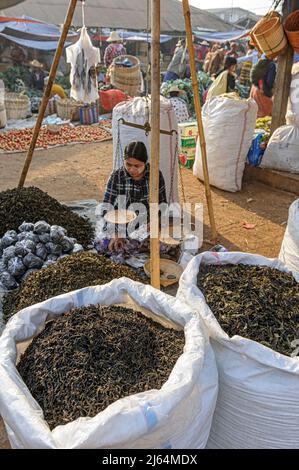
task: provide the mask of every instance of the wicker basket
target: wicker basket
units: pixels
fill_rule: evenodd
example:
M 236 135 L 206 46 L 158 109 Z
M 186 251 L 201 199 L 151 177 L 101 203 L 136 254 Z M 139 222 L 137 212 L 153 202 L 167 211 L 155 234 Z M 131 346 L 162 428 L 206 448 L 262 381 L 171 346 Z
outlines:
M 287 47 L 288 44 L 286 35 L 285 35 L 280 16 L 277 12 L 271 12 L 271 13 L 258 22 L 256 26 L 253 29 L 250 34 L 254 41 L 258 49 L 265 54 L 268 59 L 273 59 L 283 52 Z
M 13 119 L 25 119 L 29 113 L 30 109 L 30 102 L 29 98 L 25 95 L 17 93 L 5 93 L 5 106 L 7 118 L 8 120 Z
M 140 62 L 138 58 L 134 56 L 128 55 L 123 55 L 114 59 L 110 67 L 109 72 L 111 84 L 115 87 L 127 94 L 133 97 L 140 94 L 142 83 L 141 77 Z M 131 61 L 134 65 L 131 67 L 125 67 L 116 63 L 125 59 L 127 59 Z
M 58 100 L 56 104 L 57 104 L 57 115 L 62 119 L 74 121 L 78 121 L 80 120 L 79 111 L 83 104 L 82 102 L 78 102 L 67 98 L 66 99 Z
M 296 10 L 296 11 L 289 15 L 286 19 L 284 24 L 284 28 L 289 41 L 291 45 L 296 53 L 299 53 L 299 10 Z

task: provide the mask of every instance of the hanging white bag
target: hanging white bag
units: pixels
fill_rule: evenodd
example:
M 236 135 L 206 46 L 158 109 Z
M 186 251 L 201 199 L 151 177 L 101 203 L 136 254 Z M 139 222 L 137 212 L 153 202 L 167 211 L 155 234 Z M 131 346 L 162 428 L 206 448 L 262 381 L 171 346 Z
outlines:
M 297 117 L 299 120 L 299 64 L 298 62 L 294 64 L 293 63 L 292 72 L 292 77 L 290 89 L 290 93 L 288 101 L 288 104 L 286 116 L 290 113 L 294 113 Z
M 100 53 L 99 49 L 93 46 L 85 26 L 82 26 L 79 40 L 74 44 L 66 48 L 66 52 L 67 62 L 71 64 L 71 71 L 70 75 L 71 91 L 70 96 L 76 100 L 86 103 L 90 103 L 99 99 L 97 77 L 92 75 L 90 69 L 96 66 L 100 61 Z
M 255 127 L 257 111 L 257 106 L 254 100 L 250 99 L 246 100 L 228 98 L 223 96 L 216 96 L 207 101 L 203 107 L 202 114 L 205 137 L 210 184 L 216 187 L 227 191 L 234 192 L 241 190 L 242 181 L 247 155 L 252 142 Z M 193 174 L 203 181 L 204 179 L 200 141 L 197 142 L 195 162 L 193 168 Z
M 299 115 L 289 112 L 287 115 L 287 124 L 276 129 L 270 139 L 262 159 L 260 167 L 267 168 L 294 173 L 299 173 Z
M 5 424 L 11 445 L 15 448 L 93 448 L 172 448 L 185 449 L 204 448 L 208 438 L 218 390 L 218 377 L 214 355 L 201 321 L 190 308 L 175 298 L 146 285 L 122 277 L 105 285 L 89 287 L 58 296 L 20 311 L 10 319 L 0 339 L 0 412 Z M 137 309 L 164 325 L 174 324 L 185 332 L 185 346 L 168 379 L 159 390 L 151 390 L 121 398 L 93 417 L 81 418 L 64 425 L 57 426 L 51 431 L 44 418 L 42 410 L 30 393 L 16 369 L 17 345 L 34 337 L 44 329 L 46 320 L 55 318 L 74 308 L 92 305 L 108 305 L 121 304 L 132 308 L 132 301 Z
M 299 273 L 299 199 L 296 199 L 291 205 L 289 209 L 288 221 L 279 256 L 279 258 L 290 270 L 295 271 Z
M 201 264 L 223 265 L 228 264 L 238 264 L 266 266 L 290 273 L 286 266 L 277 259 L 269 259 L 262 256 L 238 252 L 227 253 L 223 252 L 205 252 L 195 257 L 188 265 L 181 277 L 179 289 L 177 296 L 181 301 L 190 305 L 204 321 L 215 353 L 219 376 L 219 393 L 207 448 L 243 449 L 268 448 L 284 449 L 299 448 L 299 362 L 298 357 L 289 357 L 279 353 L 259 343 L 237 335 L 229 337 L 221 327 L 207 303 L 203 294 L 197 286 L 197 276 Z M 299 274 L 293 273 L 295 280 L 299 283 Z

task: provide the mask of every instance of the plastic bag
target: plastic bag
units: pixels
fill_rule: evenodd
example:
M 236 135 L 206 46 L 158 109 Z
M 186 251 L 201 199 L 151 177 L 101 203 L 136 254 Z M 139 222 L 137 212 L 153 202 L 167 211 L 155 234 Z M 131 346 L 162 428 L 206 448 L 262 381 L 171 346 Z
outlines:
M 5 233 L 1 240 L 1 245 L 3 249 L 10 246 L 14 244 L 18 241 L 18 237 L 16 232 L 14 230 L 10 230 Z
M 26 267 L 23 263 L 22 259 L 19 257 L 13 257 L 15 258 L 11 258 L 8 262 L 7 269 L 10 274 L 16 278 L 18 278 L 22 276 L 26 271 L 27 268 Z
M 43 260 L 45 260 L 47 257 L 47 250 L 44 244 L 40 243 L 39 242 L 36 246 L 36 252 L 35 250 L 36 256 L 37 256 Z
M 50 233 L 44 233 L 40 235 L 39 236 L 39 241 L 44 244 L 51 242 L 51 240 Z
M 55 225 L 51 227 L 50 234 L 51 241 L 57 244 L 61 242 L 66 235 L 66 230 L 59 226 Z
M 71 91 L 70 96 L 76 100 L 86 103 L 90 103 L 95 101 L 99 98 L 98 91 L 97 76 L 93 77 L 90 72 L 91 67 L 96 66 L 100 61 L 100 53 L 99 49 L 93 46 L 85 26 L 82 26 L 80 37 L 76 43 L 66 48 L 66 54 L 67 62 L 71 64 L 71 71 L 70 75 Z
M 51 253 L 47 256 L 46 261 L 46 262 L 51 261 L 52 263 L 57 261 L 58 257 L 57 255 Z
M 7 289 L 10 290 L 14 289 L 18 287 L 18 284 L 14 278 L 9 272 L 5 271 L 0 274 L 0 281 L 3 286 Z
M 24 257 L 25 256 L 30 252 L 34 253 L 36 248 L 36 246 L 34 242 L 30 240 L 24 240 L 26 239 L 19 241 L 15 244 L 15 254 L 18 256 Z
M 38 235 L 40 235 L 46 233 L 50 233 L 50 229 L 51 229 L 50 225 L 47 222 L 43 221 L 39 221 L 34 224 L 34 233 Z
M 289 209 L 288 221 L 280 252 L 279 254 L 279 258 L 290 270 L 295 271 L 299 273 L 299 199 L 296 199 L 291 205 Z
M 37 256 L 31 253 L 29 253 L 23 258 L 23 262 L 27 268 L 31 269 L 32 268 L 40 269 L 41 268 L 43 264 L 43 260 Z
M 3 255 L 2 260 L 4 265 L 6 266 L 8 265 L 8 261 L 12 258 L 16 256 L 15 249 L 15 247 L 14 246 L 10 246 L 6 248 L 5 248 L 3 252 Z
M 55 263 L 56 259 L 55 261 L 50 259 L 47 259 L 43 265 L 42 268 L 46 268 L 50 266 Z M 49 255 L 52 256 L 54 255 Z
M 28 223 L 24 221 L 19 227 L 18 230 L 20 232 L 30 232 L 34 230 L 34 224 L 32 223 Z
M 61 248 L 64 253 L 67 253 L 73 250 L 75 245 L 73 241 L 68 237 L 64 237 L 60 243 Z
M 77 253 L 83 251 L 84 251 L 84 249 L 82 245 L 77 243 L 75 243 L 74 246 L 72 253 Z
M 38 269 L 28 269 L 26 273 L 23 276 L 21 280 L 22 282 L 26 280 L 30 275 L 36 272 L 38 272 Z
M 0 339 L 0 411 L 6 426 L 10 430 L 9 437 L 12 447 L 27 448 L 113 448 L 134 449 L 138 448 L 195 449 L 204 448 L 208 438 L 217 395 L 217 371 L 213 353 L 201 321 L 186 304 L 182 303 L 175 298 L 153 288 L 125 278 L 121 278 L 102 286 L 89 287 L 58 296 L 20 311 L 10 319 Z M 93 417 L 80 418 L 67 424 L 58 426 L 51 431 L 45 422 L 41 408 L 32 396 L 17 372 L 15 363 L 16 349 L 16 342 L 26 341 L 37 335 L 44 327 L 48 319 L 57 317 L 72 309 L 89 305 L 105 305 L 126 304 L 129 309 L 132 305 L 132 300 L 138 310 L 169 326 L 169 321 L 185 331 L 185 346 L 183 351 L 162 388 L 150 390 L 121 398 Z
M 58 256 L 61 255 L 62 251 L 62 247 L 59 245 L 52 242 L 50 242 L 45 245 L 48 253 L 51 254 Z
M 247 155 L 247 160 L 250 166 L 259 166 L 262 160 L 265 150 L 265 149 L 262 143 L 262 140 L 265 134 L 261 132 L 259 132 L 255 137 L 252 142 L 251 146 Z

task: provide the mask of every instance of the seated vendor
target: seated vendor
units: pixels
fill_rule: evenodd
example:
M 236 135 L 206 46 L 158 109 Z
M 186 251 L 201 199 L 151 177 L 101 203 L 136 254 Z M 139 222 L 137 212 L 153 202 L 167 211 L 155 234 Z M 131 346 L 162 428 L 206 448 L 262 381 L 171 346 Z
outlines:
M 115 209 L 118 209 L 118 196 L 126 196 L 126 205 L 127 209 L 132 203 L 142 203 L 146 209 L 147 213 L 147 219 L 149 222 L 149 188 L 150 166 L 147 162 L 148 156 L 146 147 L 143 142 L 136 141 L 132 141 L 125 147 L 124 156 L 124 162 L 122 167 L 112 173 L 108 181 L 105 192 L 103 202 L 111 204 Z M 107 247 L 109 251 L 119 251 L 123 249 L 127 241 L 123 238 L 119 238 L 117 235 L 110 239 Z M 160 170 L 159 183 L 159 204 L 163 203 L 167 203 L 164 178 Z

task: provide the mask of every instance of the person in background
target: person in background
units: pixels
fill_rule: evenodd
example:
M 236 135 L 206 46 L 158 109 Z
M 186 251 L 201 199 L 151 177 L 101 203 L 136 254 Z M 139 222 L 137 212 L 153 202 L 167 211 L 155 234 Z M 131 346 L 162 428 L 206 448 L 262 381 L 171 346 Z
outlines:
M 203 69 L 205 73 L 208 73 L 209 69 L 209 66 L 212 59 L 215 53 L 219 48 L 220 47 L 216 44 L 213 44 L 210 50 L 207 51 L 205 58 Z
M 41 63 L 37 60 L 33 60 L 33 61 L 29 63 L 32 68 L 29 85 L 31 89 L 32 88 L 38 90 L 43 91 L 44 87 L 44 84 L 45 74 L 43 70 L 43 64 Z
M 185 101 L 180 97 L 184 92 L 185 91 L 179 89 L 177 85 L 172 85 L 169 90 L 169 93 L 171 104 L 174 109 L 176 116 L 178 124 L 179 123 L 188 121 L 190 117 L 189 114 L 187 105 Z
M 259 54 L 254 45 L 252 45 L 249 41 L 248 45 L 248 49 L 247 54 L 237 59 L 238 65 L 241 65 L 240 80 L 240 84 L 242 85 L 249 86 L 251 85 L 250 74 L 252 67 L 255 66 L 258 61 L 259 57 Z
M 276 65 L 274 61 L 267 58 L 263 55 L 252 69 L 251 72 L 251 78 L 252 86 L 250 94 L 250 97 L 254 99 L 258 106 L 258 112 L 257 117 L 259 118 L 267 116 L 272 116 L 273 106 L 274 85 L 276 76 Z
M 116 57 L 127 54 L 126 48 L 121 43 L 122 41 L 119 35 L 116 31 L 112 31 L 109 36 L 107 40 L 110 44 L 106 47 L 104 54 L 104 62 L 106 67 L 108 68 Z
M 233 57 L 237 59 L 239 55 L 237 49 L 237 43 L 233 42 L 229 45 L 232 46 L 229 48 L 231 49 L 226 52 L 226 56 L 228 56 Z
M 60 85 L 53 83 L 51 90 L 50 98 L 51 98 L 56 95 L 58 95 L 61 99 L 65 99 L 67 96 L 64 90 Z M 45 77 L 44 80 L 44 86 L 46 87 L 48 83 L 49 79 L 49 77 Z
M 214 81 L 208 90 L 206 100 L 208 100 L 215 96 L 217 96 L 226 93 L 233 92 L 235 89 L 235 72 L 237 63 L 237 59 L 234 57 L 226 56 L 224 64 L 224 68 L 217 75 Z
M 225 55 L 225 50 L 223 49 L 217 49 L 217 50 L 213 55 L 210 61 L 208 69 L 208 73 L 209 73 L 211 77 L 216 77 L 222 69 Z
M 185 77 L 188 62 L 189 56 L 188 58 L 188 53 L 186 47 L 186 40 L 183 38 L 177 43 L 172 60 L 171 61 L 167 68 L 167 70 L 163 80 L 165 82 L 174 80 Z
M 10 54 L 12 62 L 14 66 L 25 65 L 26 57 L 26 55 L 23 48 L 20 46 L 16 44 L 15 44 L 12 49 Z

